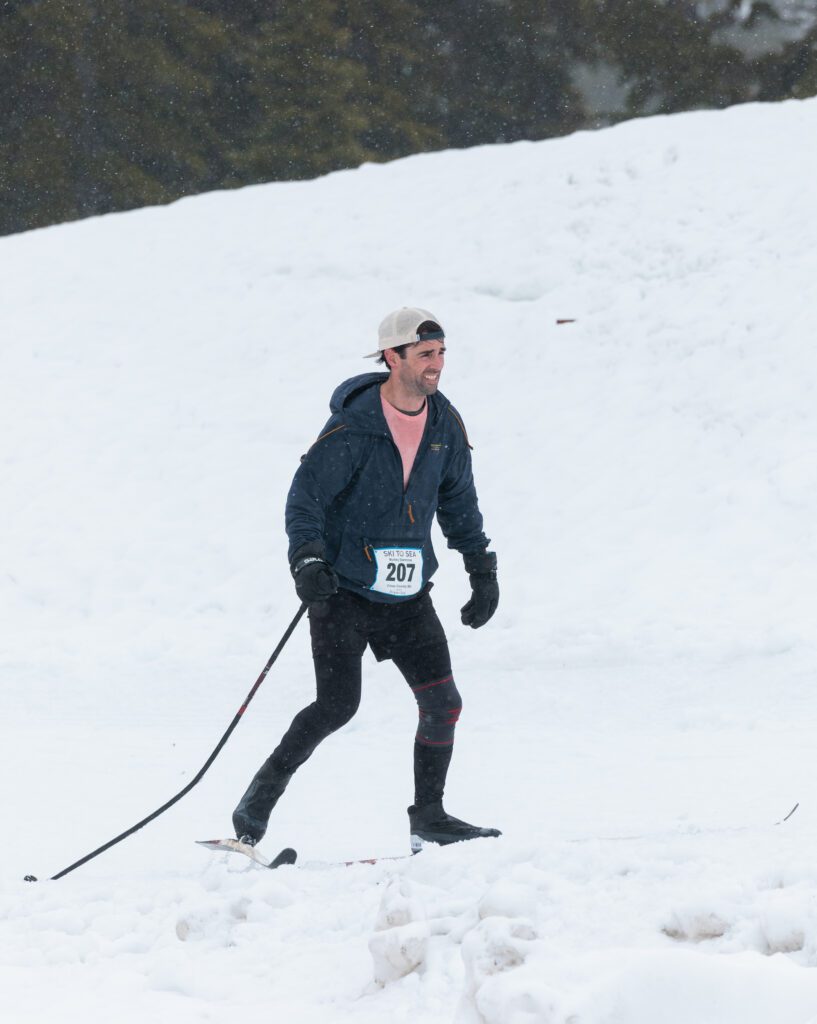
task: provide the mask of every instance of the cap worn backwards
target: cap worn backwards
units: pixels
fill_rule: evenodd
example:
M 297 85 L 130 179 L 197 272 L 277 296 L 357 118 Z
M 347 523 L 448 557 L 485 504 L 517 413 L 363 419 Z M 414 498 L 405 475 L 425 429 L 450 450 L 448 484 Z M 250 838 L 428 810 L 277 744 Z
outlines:
M 374 358 L 380 355 L 384 350 L 418 342 L 422 340 L 443 340 L 445 335 L 439 320 L 432 312 L 418 307 L 403 307 L 388 314 L 380 324 L 378 332 L 378 351 L 369 354 L 364 358 Z

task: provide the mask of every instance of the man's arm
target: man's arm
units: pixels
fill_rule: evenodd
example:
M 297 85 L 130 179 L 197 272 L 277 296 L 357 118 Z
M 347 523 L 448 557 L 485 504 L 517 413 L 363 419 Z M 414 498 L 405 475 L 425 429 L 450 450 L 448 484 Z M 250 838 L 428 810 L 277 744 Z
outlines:
M 286 502 L 285 519 L 286 530 L 289 540 L 289 560 L 307 544 L 323 543 L 326 513 L 332 502 L 350 482 L 355 470 L 355 460 L 347 429 L 342 426 L 323 435 L 302 459 L 301 464 L 294 476 Z
M 483 519 L 480 511 L 474 482 L 469 448 L 464 442 L 451 459 L 446 475 L 441 484 L 438 496 L 437 518 L 442 531 L 448 542 L 448 546 L 464 554 L 484 551 L 490 542 L 483 531 Z
M 461 447 L 455 452 L 441 486 L 438 499 L 437 519 L 450 547 L 462 553 L 472 592 L 471 598 L 461 610 L 461 619 L 464 624 L 476 629 L 488 622 L 498 607 L 499 591 L 497 580 L 497 558 L 495 553 L 487 550 L 489 541 L 484 532 L 482 516 L 479 510 L 471 463 L 470 448 L 464 436 Z

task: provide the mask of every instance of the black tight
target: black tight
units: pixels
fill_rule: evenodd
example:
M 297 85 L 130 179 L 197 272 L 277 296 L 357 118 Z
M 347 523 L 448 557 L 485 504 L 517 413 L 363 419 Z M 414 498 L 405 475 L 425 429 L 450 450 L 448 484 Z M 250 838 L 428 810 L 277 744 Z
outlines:
M 362 654 L 369 643 L 380 661 L 390 657 L 406 680 L 417 700 L 419 719 L 414 748 L 415 803 L 420 805 L 441 799 L 454 742 L 454 730 L 463 705 L 453 679 L 447 642 L 427 593 L 410 602 L 399 605 L 376 604 L 343 591 L 317 613 L 310 614 L 316 681 L 316 699 L 296 715 L 270 760 L 277 770 L 290 774 L 303 764 L 325 738 L 346 724 L 355 714 L 360 704 Z

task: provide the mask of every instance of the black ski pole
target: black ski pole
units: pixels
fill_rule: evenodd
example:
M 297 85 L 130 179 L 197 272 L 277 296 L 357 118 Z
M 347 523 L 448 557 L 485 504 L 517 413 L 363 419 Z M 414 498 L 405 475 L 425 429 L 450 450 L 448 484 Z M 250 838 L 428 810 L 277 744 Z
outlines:
M 152 813 L 124 832 L 51 877 L 51 880 L 57 880 L 101 854 L 136 832 L 166 811 L 194 788 L 210 767 L 224 746 L 292 634 L 306 610 L 307 604 L 303 603 L 282 637 L 255 683 L 224 734 L 202 767 L 192 780 L 178 793 Z M 36 876 L 28 875 L 24 880 L 37 881 Z

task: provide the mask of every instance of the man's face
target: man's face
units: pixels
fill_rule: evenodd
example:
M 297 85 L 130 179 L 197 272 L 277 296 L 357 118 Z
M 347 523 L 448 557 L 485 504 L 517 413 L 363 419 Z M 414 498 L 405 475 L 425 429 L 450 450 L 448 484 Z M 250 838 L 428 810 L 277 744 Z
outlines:
M 408 348 L 403 360 L 396 353 L 390 370 L 397 378 L 401 386 L 411 393 L 423 397 L 433 394 L 437 391 L 439 380 L 444 364 L 446 348 L 443 341 L 421 342 Z

